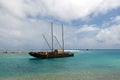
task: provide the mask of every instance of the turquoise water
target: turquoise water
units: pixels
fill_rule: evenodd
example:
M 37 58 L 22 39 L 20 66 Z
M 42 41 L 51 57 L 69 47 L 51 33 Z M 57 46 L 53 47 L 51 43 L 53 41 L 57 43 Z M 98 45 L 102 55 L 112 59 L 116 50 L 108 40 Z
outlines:
M 74 51 L 75 55 L 74 57 L 61 58 L 47 59 L 37 59 L 30 56 L 26 53 L 0 53 L 0 80 L 28 80 L 26 79 L 33 80 L 102 80 L 100 79 L 109 80 L 118 80 L 120 79 L 119 74 L 120 76 L 120 50 L 92 50 L 86 51 L 82 50 L 78 51 Z

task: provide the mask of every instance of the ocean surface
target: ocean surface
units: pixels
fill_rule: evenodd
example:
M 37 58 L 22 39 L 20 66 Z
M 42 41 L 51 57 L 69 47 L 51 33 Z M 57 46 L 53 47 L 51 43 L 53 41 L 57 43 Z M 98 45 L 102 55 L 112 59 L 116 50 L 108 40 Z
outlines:
M 0 53 L 0 80 L 120 80 L 120 50 L 82 50 L 73 50 L 72 52 L 76 53 L 74 57 L 60 58 L 44 59 L 40 59 L 34 58 L 27 53 Z

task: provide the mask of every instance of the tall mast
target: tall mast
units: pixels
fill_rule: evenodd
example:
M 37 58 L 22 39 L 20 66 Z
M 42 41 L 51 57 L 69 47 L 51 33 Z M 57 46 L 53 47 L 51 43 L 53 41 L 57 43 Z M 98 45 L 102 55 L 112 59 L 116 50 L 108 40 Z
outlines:
M 52 43 L 52 53 L 53 51 L 53 22 L 51 22 L 51 31 Z
M 63 23 L 62 25 L 62 39 L 63 51 L 64 53 L 64 34 Z

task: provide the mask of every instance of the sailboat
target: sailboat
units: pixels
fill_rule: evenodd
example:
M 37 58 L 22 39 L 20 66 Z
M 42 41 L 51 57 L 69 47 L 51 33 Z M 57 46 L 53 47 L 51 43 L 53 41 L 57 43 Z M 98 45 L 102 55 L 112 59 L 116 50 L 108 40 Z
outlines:
M 74 56 L 74 53 L 70 52 L 68 52 L 64 51 L 64 37 L 63 28 L 63 24 L 62 27 L 62 49 L 61 50 L 55 49 L 54 51 L 53 46 L 53 36 L 54 38 L 53 33 L 53 23 L 51 23 L 51 32 L 52 38 L 51 47 L 49 44 L 47 40 L 43 34 L 43 36 L 46 41 L 48 45 L 51 50 L 52 51 L 47 51 L 33 52 L 29 52 L 29 55 L 37 58 L 43 58 L 41 59 L 46 58 L 55 58 L 66 57 L 70 57 Z

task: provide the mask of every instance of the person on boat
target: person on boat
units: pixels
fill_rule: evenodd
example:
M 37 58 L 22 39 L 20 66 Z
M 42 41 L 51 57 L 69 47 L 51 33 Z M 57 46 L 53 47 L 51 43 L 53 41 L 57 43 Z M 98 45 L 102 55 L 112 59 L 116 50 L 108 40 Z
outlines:
M 56 54 L 58 54 L 58 50 L 56 48 L 54 52 Z
M 45 52 L 46 55 L 49 55 L 47 54 L 49 53 Z

